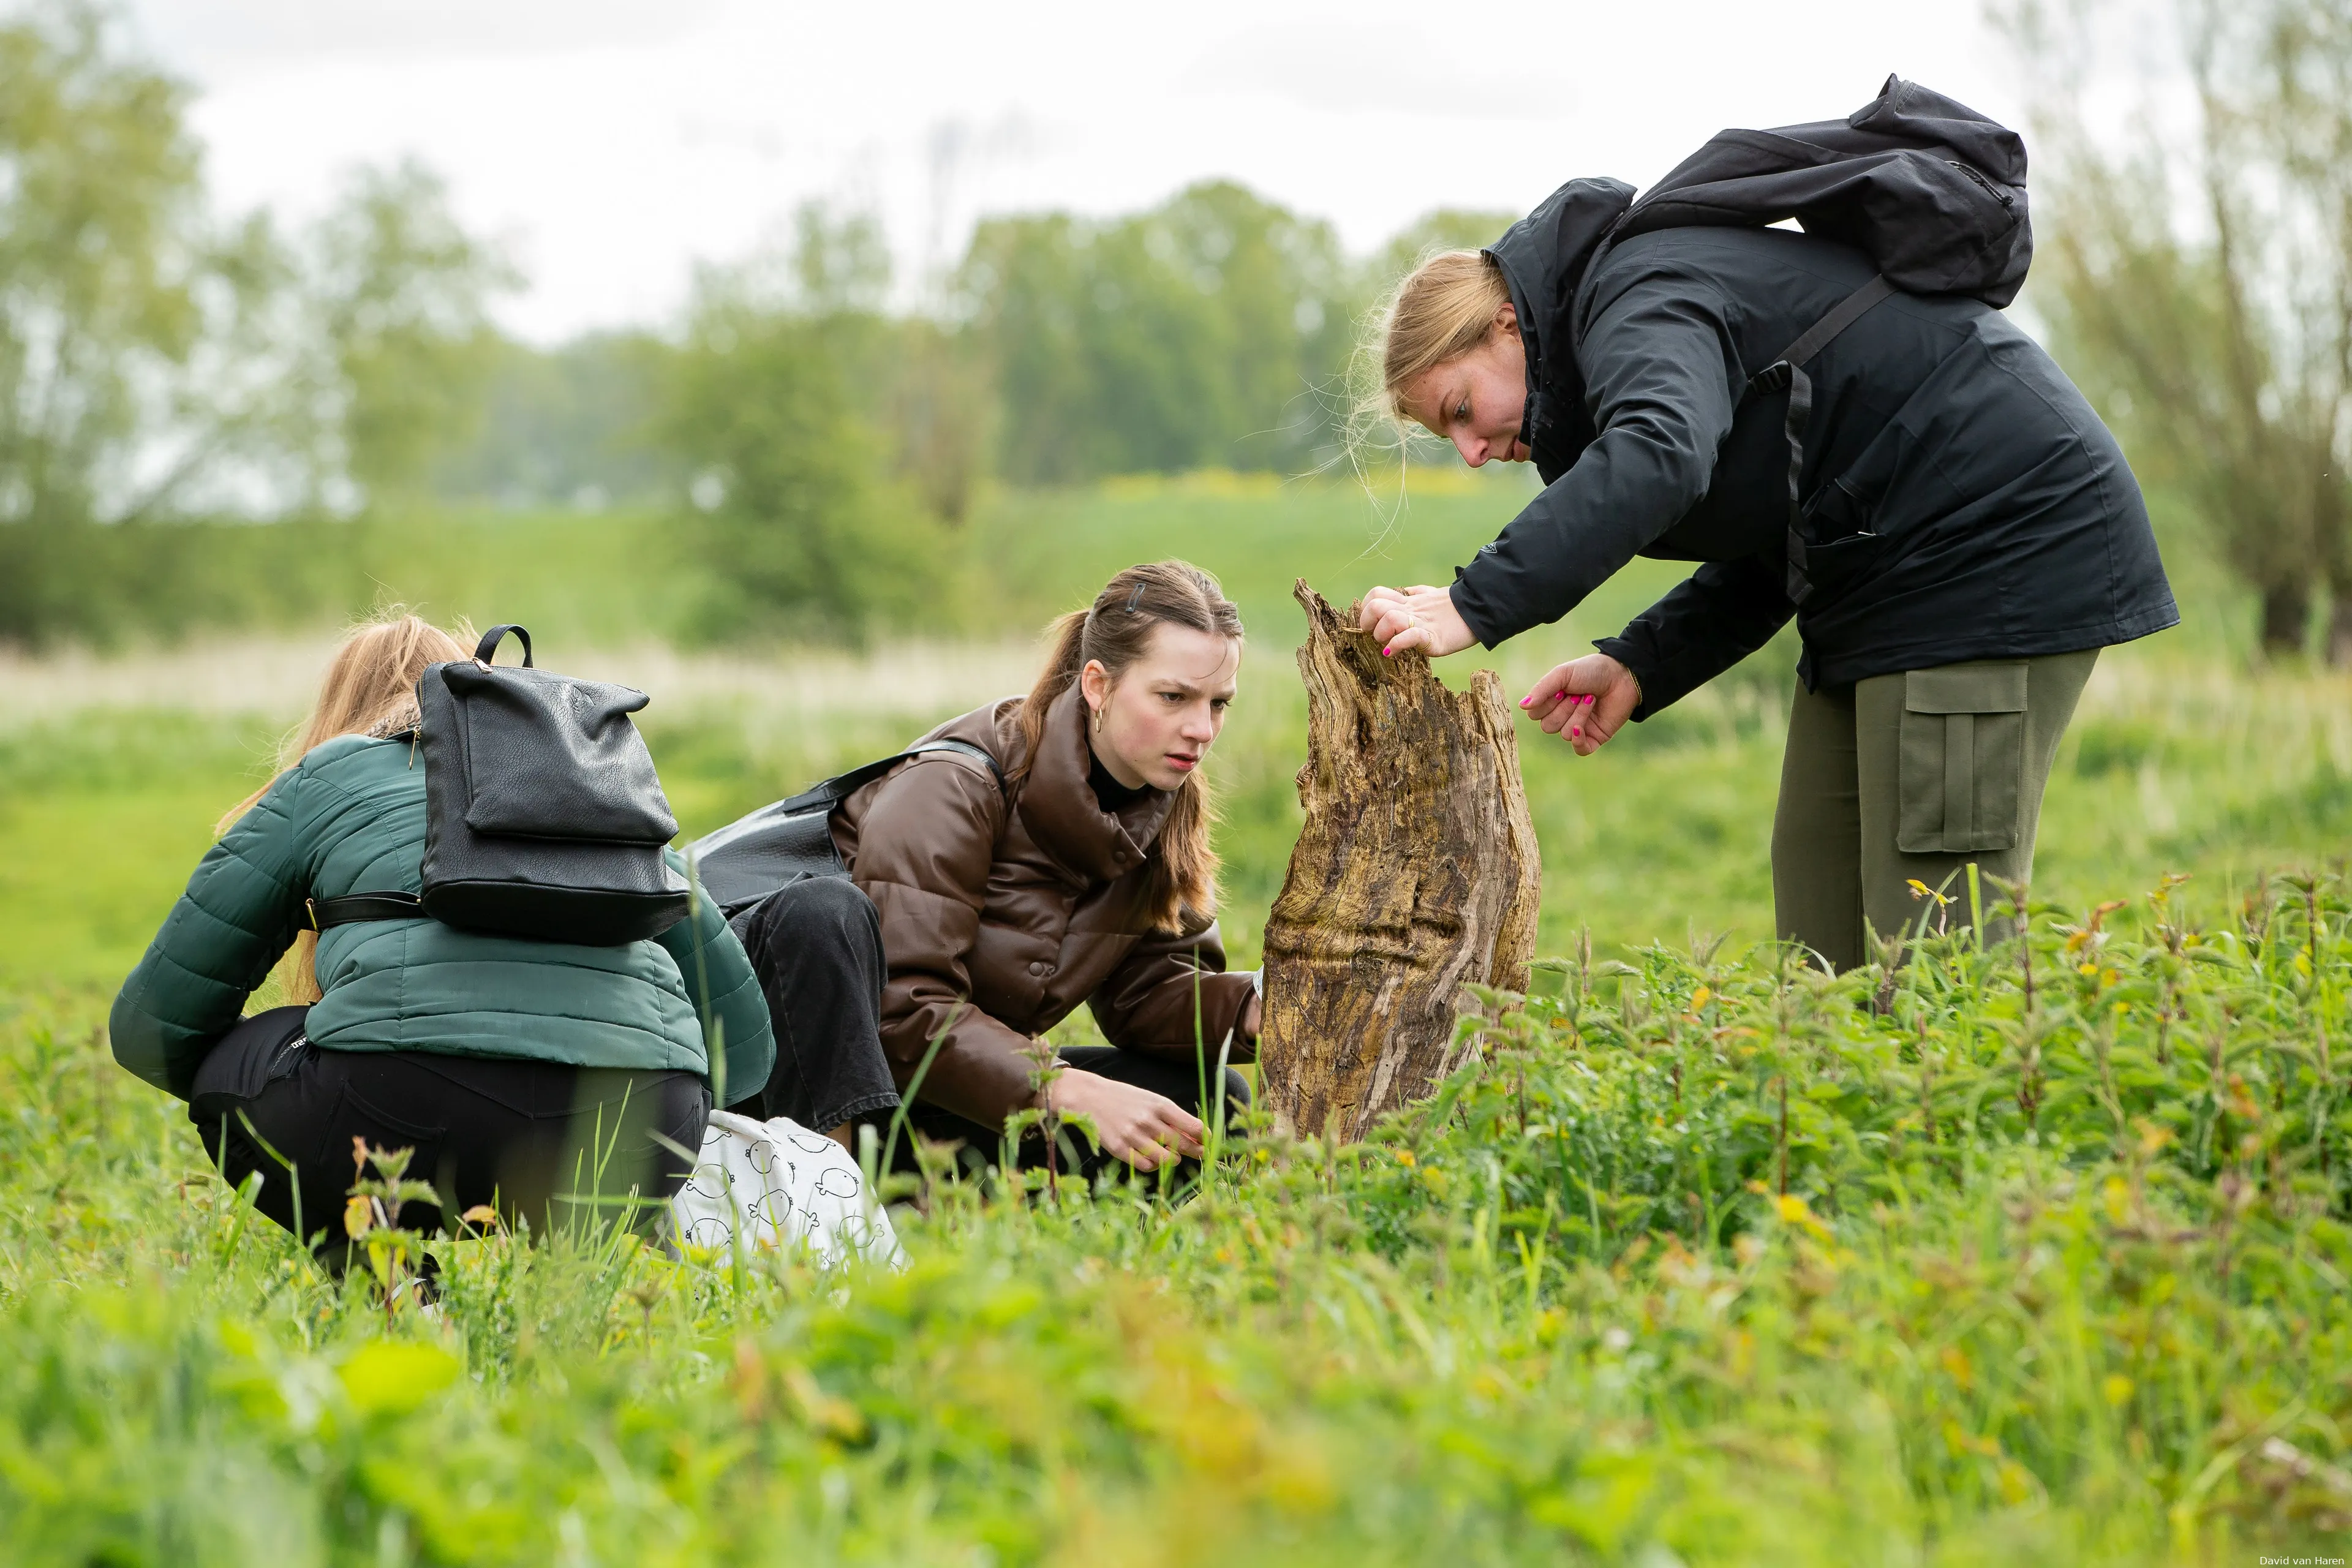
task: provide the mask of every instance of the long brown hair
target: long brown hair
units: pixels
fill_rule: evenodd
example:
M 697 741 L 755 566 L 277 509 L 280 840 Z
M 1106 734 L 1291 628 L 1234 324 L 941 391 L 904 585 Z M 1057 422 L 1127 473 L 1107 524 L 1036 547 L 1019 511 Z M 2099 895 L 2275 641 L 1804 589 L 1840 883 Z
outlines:
M 1088 608 L 1062 615 L 1046 628 L 1049 658 L 1018 714 L 1025 752 L 1012 777 L 1024 776 L 1038 754 L 1048 710 L 1091 662 L 1099 662 L 1113 684 L 1144 654 L 1157 627 L 1164 623 L 1240 641 L 1244 634 L 1240 616 L 1213 574 L 1180 560 L 1133 565 L 1112 577 Z M 1180 931 L 1186 908 L 1205 918 L 1215 913 L 1217 859 L 1209 839 L 1213 811 L 1206 779 L 1197 769 L 1177 784 L 1171 807 L 1147 858 L 1146 909 L 1155 928 Z
M 428 665 L 468 658 L 475 633 L 461 620 L 453 636 L 394 605 L 352 628 L 331 654 L 309 717 L 281 745 L 273 779 L 226 813 L 216 825 L 215 832 L 224 834 L 312 750 L 332 739 L 350 734 L 390 735 L 412 728 L 416 721 L 415 686 Z M 322 994 L 315 974 L 317 932 L 305 930 L 277 970 L 285 1002 L 298 1005 L 319 1001 Z

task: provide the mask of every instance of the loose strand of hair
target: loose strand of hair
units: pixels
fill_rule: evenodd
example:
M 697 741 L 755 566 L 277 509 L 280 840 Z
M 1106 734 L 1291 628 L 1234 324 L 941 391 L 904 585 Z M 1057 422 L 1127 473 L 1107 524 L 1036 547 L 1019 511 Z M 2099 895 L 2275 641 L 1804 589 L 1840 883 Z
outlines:
M 1509 298 L 1498 267 L 1483 252 L 1434 248 L 1425 252 L 1381 301 L 1360 316 L 1348 369 L 1349 409 L 1342 431 L 1342 447 L 1349 465 L 1384 523 L 1379 544 L 1401 518 L 1406 505 L 1407 477 L 1415 439 L 1411 422 L 1398 404 L 1403 386 L 1429 370 L 1473 350 L 1498 306 Z M 1384 505 L 1372 479 L 1377 460 L 1392 455 L 1398 473 L 1394 504 Z

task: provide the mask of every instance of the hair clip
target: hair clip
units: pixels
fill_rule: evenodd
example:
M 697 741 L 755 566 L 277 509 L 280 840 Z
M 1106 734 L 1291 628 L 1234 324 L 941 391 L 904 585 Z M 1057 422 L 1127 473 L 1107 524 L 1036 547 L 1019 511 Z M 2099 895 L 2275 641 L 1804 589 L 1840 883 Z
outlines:
M 1132 588 L 1126 608 L 1128 614 L 1137 614 L 1139 601 L 1149 585 L 1148 581 L 1139 579 Z

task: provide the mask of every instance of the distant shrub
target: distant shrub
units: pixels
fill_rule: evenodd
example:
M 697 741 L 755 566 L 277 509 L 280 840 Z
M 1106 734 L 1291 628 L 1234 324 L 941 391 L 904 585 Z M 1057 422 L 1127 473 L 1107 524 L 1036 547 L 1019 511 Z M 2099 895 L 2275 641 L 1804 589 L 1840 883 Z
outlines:
M 688 538 L 709 577 L 709 590 L 686 632 L 695 640 L 743 637 L 860 640 L 873 629 L 915 624 L 946 583 L 952 538 L 908 487 L 884 476 L 887 442 L 859 416 L 825 321 L 720 301 L 705 307 L 678 363 L 671 437 L 694 468 Z

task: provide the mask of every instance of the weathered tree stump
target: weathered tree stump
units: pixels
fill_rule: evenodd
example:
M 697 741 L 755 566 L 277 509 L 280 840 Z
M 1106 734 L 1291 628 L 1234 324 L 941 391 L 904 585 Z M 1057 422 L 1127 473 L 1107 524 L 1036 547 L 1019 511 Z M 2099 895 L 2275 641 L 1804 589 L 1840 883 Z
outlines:
M 1308 761 L 1297 778 L 1307 821 L 1266 927 L 1259 1096 L 1286 1131 L 1357 1141 L 1379 1113 L 1419 1097 L 1454 1067 L 1454 1024 L 1465 982 L 1523 990 L 1535 938 L 1540 889 L 1539 854 L 1521 781 L 1508 709 L 1495 672 L 1478 670 L 1467 693 L 1449 691 L 1417 652 L 1390 658 L 1300 579 L 1294 593 L 1308 617 L 1308 638 L 1297 656 L 1309 700 Z

